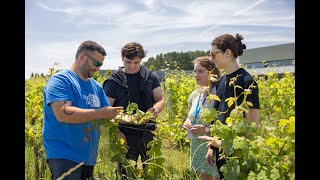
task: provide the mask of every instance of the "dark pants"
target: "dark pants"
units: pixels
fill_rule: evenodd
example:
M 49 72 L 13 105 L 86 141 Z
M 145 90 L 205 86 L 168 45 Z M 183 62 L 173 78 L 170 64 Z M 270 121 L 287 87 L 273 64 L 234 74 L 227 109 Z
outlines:
M 150 132 L 147 131 L 143 132 L 135 134 L 124 133 L 126 137 L 127 143 L 128 147 L 129 145 L 128 151 L 126 154 L 126 159 L 133 160 L 137 162 L 139 156 L 141 157 L 141 161 L 144 162 L 149 159 L 149 155 L 148 157 L 146 153 L 150 148 L 147 148 L 147 144 L 153 139 L 153 134 Z M 126 176 L 130 176 L 128 174 L 121 163 L 118 163 L 118 169 L 119 173 L 122 177 L 122 179 L 125 179 Z M 146 164 L 142 164 L 144 172 L 146 173 L 147 167 L 147 165 Z
M 74 162 L 74 161 L 63 159 L 48 159 L 47 162 L 49 166 L 52 175 L 52 179 L 55 180 L 60 177 L 64 173 L 78 165 L 79 163 Z M 93 180 L 93 176 L 94 166 L 91 166 L 83 165 L 71 172 L 72 173 L 68 175 L 63 178 L 65 180 Z

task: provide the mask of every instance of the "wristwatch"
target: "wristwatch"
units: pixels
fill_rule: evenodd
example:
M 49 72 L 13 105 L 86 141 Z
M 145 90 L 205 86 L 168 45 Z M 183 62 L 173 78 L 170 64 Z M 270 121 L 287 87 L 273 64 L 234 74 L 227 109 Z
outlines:
M 205 132 L 208 133 L 210 132 L 210 128 L 209 127 L 205 127 Z

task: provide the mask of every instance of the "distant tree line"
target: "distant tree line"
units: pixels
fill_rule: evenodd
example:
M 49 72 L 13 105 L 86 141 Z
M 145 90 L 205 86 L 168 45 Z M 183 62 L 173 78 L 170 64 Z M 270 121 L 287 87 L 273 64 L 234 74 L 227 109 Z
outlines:
M 178 52 L 170 52 L 163 54 L 162 53 L 156 56 L 156 58 L 152 57 L 150 57 L 147 61 L 142 63 L 144 65 L 151 69 L 156 71 L 162 69 L 167 69 L 172 70 L 176 69 L 189 70 L 193 70 L 193 66 L 192 61 L 197 57 L 202 56 L 209 55 L 209 51 L 202 51 L 196 50 L 198 51 Z
M 142 64 L 146 66 L 152 70 L 157 71 L 162 69 L 175 70 L 179 69 L 182 70 L 193 70 L 193 66 L 192 62 L 196 57 L 209 55 L 209 51 L 204 51 L 196 50 L 198 51 L 178 52 L 169 52 L 164 54 L 162 53 L 158 55 L 156 55 L 156 58 L 152 57 L 150 57 L 147 61 L 142 63 Z M 42 73 L 40 74 L 36 73 L 32 73 L 30 77 L 32 78 L 35 77 L 42 77 L 47 76 Z M 49 68 L 49 74 L 47 75 L 52 75 L 56 65 L 57 66 L 59 65 L 55 63 L 53 68 Z M 61 71 L 61 69 L 57 69 L 56 72 Z

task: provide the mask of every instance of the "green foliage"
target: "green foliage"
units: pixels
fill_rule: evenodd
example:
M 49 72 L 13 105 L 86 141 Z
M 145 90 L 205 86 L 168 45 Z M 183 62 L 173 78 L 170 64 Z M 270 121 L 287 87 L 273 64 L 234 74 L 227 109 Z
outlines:
M 103 125 L 106 126 L 108 134 L 109 139 L 108 140 L 109 148 L 110 152 L 111 162 L 120 162 L 124 163 L 125 161 L 125 157 L 124 153 L 128 152 L 127 151 L 127 149 L 125 145 L 125 141 L 119 137 L 118 130 L 118 123 L 108 120 L 104 120 L 104 121 Z
M 229 180 L 259 179 L 295 179 L 295 129 L 294 106 L 294 76 L 286 73 L 285 76 L 279 79 L 274 73 L 270 73 L 267 80 L 260 78 L 257 82 L 259 86 L 259 94 L 261 101 L 261 126 L 256 126 L 256 124 L 249 121 L 242 116 L 243 112 L 247 111 L 249 106 L 252 106 L 251 102 L 246 102 L 246 96 L 251 93 L 250 89 L 256 87 L 252 86 L 247 90 L 243 90 L 244 99 L 241 104 L 237 104 L 236 97 L 230 97 L 226 99 L 229 107 L 235 103 L 235 108 L 226 120 L 226 125 L 222 124 L 217 118 L 217 111 L 214 109 L 205 111 L 201 116 L 207 121 L 211 121 L 213 117 L 216 120 L 209 130 L 212 136 L 220 138 L 222 142 L 220 147 L 223 151 L 221 158 L 226 158 L 226 164 L 222 166 L 221 170 L 224 174 L 225 178 Z M 239 88 L 236 83 L 237 78 L 232 79 L 229 85 L 234 87 L 234 89 Z
M 30 154 L 26 158 L 34 163 L 31 165 L 28 164 L 26 167 L 32 167 L 35 179 L 39 179 L 45 177 L 45 170 L 44 172 L 45 166 L 44 149 L 42 145 L 42 133 L 43 115 L 42 110 L 43 112 L 43 89 L 48 78 L 48 76 L 35 76 L 25 81 L 25 143 L 26 147 L 29 147 L 24 150 Z M 27 177 L 31 176 L 28 173 L 26 176 Z
M 189 96 L 196 87 L 196 83 L 192 74 L 188 74 L 183 71 L 179 71 L 175 70 L 170 73 L 166 74 L 165 79 L 163 83 L 163 90 L 164 90 L 166 106 L 164 110 L 163 110 L 166 117 L 166 120 L 161 128 L 162 134 L 165 138 L 171 139 L 172 144 L 176 144 L 181 147 L 189 144 L 189 140 L 186 137 L 186 131 L 181 129 L 181 126 L 187 117 L 188 113 L 188 100 Z
M 102 85 L 103 83 L 108 77 L 112 72 L 111 70 L 107 70 L 104 74 L 103 76 L 102 76 L 100 71 L 97 71 L 95 72 L 93 77 L 91 78 L 96 80 Z
M 266 77 L 255 77 L 259 87 L 260 105 L 260 118 L 261 126 L 257 127 L 239 116 L 240 112 L 246 111 L 250 103 L 237 104 L 238 107 L 227 120 L 227 125 L 223 124 L 217 120 L 210 128 L 211 135 L 221 138 L 224 155 L 227 159 L 227 163 L 221 169 L 227 179 L 295 179 L 295 85 L 295 76 L 287 73 L 280 78 L 271 71 Z M 143 173 L 139 167 L 135 168 L 134 163 L 125 159 L 124 154 L 127 150 L 123 140 L 119 136 L 117 132 L 117 120 L 99 120 L 102 129 L 98 155 L 98 162 L 95 168 L 95 176 L 101 179 L 118 179 L 115 175 L 116 162 L 123 162 L 136 179 L 199 179 L 189 166 L 189 146 L 185 131 L 181 130 L 181 125 L 187 116 L 188 97 L 195 88 L 196 84 L 193 76 L 180 71 L 173 71 L 173 73 L 167 74 L 165 80 L 161 85 L 165 93 L 166 106 L 156 119 L 157 129 L 153 132 L 157 137 L 147 145 L 151 148 L 148 153 L 150 160 L 144 163 L 148 164 L 147 174 Z M 50 179 L 50 173 L 44 158 L 42 142 L 43 104 L 42 90 L 47 80 L 52 74 L 33 77 L 25 81 L 25 137 L 26 150 L 25 163 L 26 179 Z M 201 114 L 208 122 L 217 118 L 218 111 L 210 110 Z M 96 78 L 101 84 L 108 76 L 108 72 L 102 77 L 97 74 Z M 231 96 L 227 103 L 236 103 Z
M 158 135 L 157 128 L 155 132 L 154 131 L 155 136 L 153 140 L 148 143 L 148 147 L 151 150 L 147 151 L 147 154 L 150 158 L 147 163 L 146 161 L 147 167 L 147 173 L 145 177 L 145 179 L 151 179 L 149 180 L 157 179 L 163 175 L 167 174 L 162 172 L 164 172 L 163 162 L 164 164 L 165 160 L 162 155 L 161 149 L 162 145 L 162 139 Z
M 259 85 L 259 91 L 260 99 L 261 113 L 262 123 L 267 122 L 274 122 L 273 126 L 276 126 L 280 118 L 288 118 L 295 115 L 295 76 L 289 73 L 285 73 L 283 77 L 279 79 L 279 77 L 271 70 L 266 76 L 256 77 L 257 82 Z
M 139 109 L 138 108 L 138 104 L 132 102 L 126 107 L 126 111 L 121 111 L 114 119 L 114 121 L 123 123 L 128 124 L 135 124 L 139 125 L 146 124 L 148 121 L 153 120 L 154 120 L 154 115 L 150 111 L 144 112 Z

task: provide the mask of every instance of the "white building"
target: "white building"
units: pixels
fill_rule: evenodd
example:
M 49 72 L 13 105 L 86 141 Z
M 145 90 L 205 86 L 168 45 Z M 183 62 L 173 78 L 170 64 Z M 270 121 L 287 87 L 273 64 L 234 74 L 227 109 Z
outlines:
M 264 47 L 249 49 L 245 49 L 243 55 L 238 58 L 240 64 L 245 65 L 245 69 L 247 69 L 250 73 L 254 73 L 260 75 L 265 74 L 270 71 L 274 71 L 277 74 L 283 74 L 284 72 L 295 73 L 295 43 L 284 44 Z

